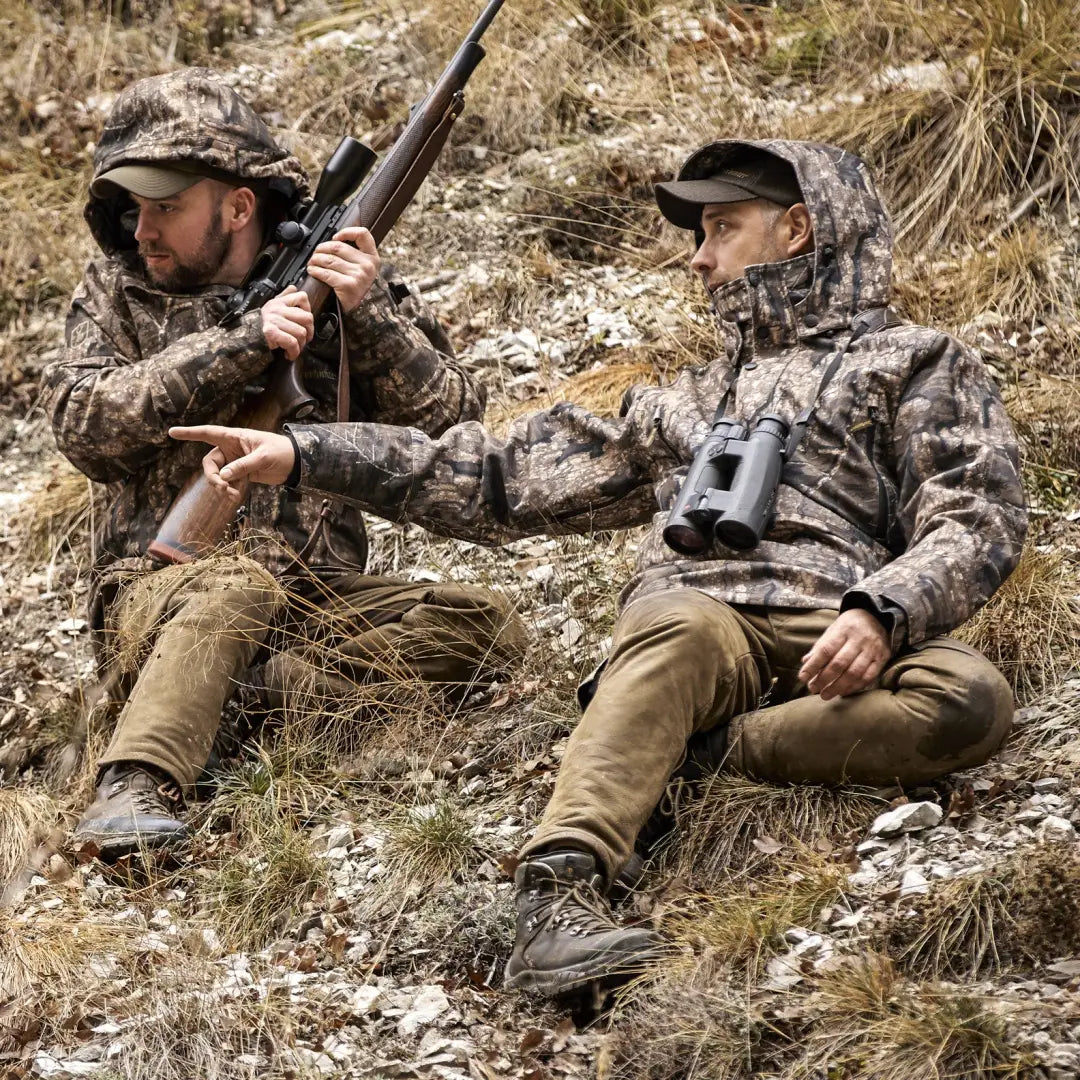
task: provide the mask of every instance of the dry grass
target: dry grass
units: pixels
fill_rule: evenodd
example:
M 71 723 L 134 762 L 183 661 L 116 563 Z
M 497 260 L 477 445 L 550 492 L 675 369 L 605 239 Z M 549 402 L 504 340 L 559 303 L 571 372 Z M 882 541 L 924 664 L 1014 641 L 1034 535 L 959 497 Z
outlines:
M 765 783 L 729 773 L 720 773 L 708 780 L 700 797 L 679 808 L 677 843 L 672 843 L 665 860 L 680 878 L 709 888 L 773 857 L 755 847 L 755 841 L 775 841 L 788 852 L 816 846 L 819 852 L 828 852 L 851 832 L 865 828 L 884 805 L 881 800 L 857 790 L 828 788 L 810 784 L 780 785 Z
M 1080 663 L 1080 611 L 1074 598 L 1080 590 L 1080 583 L 1075 566 L 1063 551 L 1043 552 L 1028 545 L 1016 570 L 986 605 L 954 633 L 956 637 L 979 650 L 993 662 L 1009 681 L 1021 702 L 1026 702 L 1050 687 Z
M 954 879 L 937 885 L 928 895 L 902 900 L 885 933 L 884 945 L 905 970 L 922 978 L 966 978 L 1074 955 L 1080 947 L 1080 858 L 1069 845 L 1051 844 L 1011 857 L 990 871 Z
M 616 1075 L 631 1080 L 733 1080 L 748 1076 L 769 1076 L 789 1080 L 823 1077 L 865 1080 L 984 1080 L 988 1076 L 1020 1078 L 1031 1062 L 1008 1046 L 1005 1020 L 995 1003 L 930 984 L 920 986 L 904 981 L 889 958 L 871 952 L 844 959 L 825 974 L 809 977 L 811 993 L 789 1000 L 777 1015 L 731 979 L 720 954 L 678 961 L 649 981 L 642 981 L 625 997 L 619 1019 Z
M 414 894 L 427 891 L 457 878 L 481 857 L 475 825 L 465 808 L 444 796 L 435 802 L 406 808 L 390 807 L 387 825 L 389 838 L 385 851 L 387 864 L 394 880 L 393 887 L 396 892 Z
M 41 792 L 17 788 L 0 789 L 0 910 L 10 900 L 27 873 L 38 869 L 57 848 L 58 808 L 51 798 Z
M 1080 474 L 1080 390 L 1074 377 L 1028 371 L 1020 374 L 1006 394 L 1007 407 L 1024 449 L 1026 473 L 1034 495 L 1043 509 L 1062 510 L 1070 508 L 1078 493 Z
M 752 978 L 759 974 L 769 956 L 781 945 L 783 932 L 794 926 L 815 926 L 823 908 L 834 904 L 841 896 L 847 873 L 843 866 L 828 862 L 812 850 L 804 849 L 773 862 L 765 873 L 745 877 L 727 886 L 715 884 L 709 892 L 691 899 L 665 919 L 664 926 L 677 944 L 688 944 L 697 951 L 715 955 Z
M 93 561 L 92 538 L 96 515 L 104 512 L 105 504 L 100 490 L 64 460 L 58 460 L 54 464 L 44 485 L 27 498 L 26 516 L 21 521 L 21 535 L 18 546 L 18 559 L 22 565 L 35 566 L 51 563 L 65 550 L 90 565 Z
M 70 909 L 38 913 L 29 917 L 13 916 L 0 909 L 0 1052 L 16 1049 L 43 1035 L 64 1038 L 61 1033 L 73 1014 L 77 1019 L 98 994 L 96 983 L 113 962 L 105 958 L 125 956 L 133 937 L 130 924 L 96 922 L 83 910 L 76 921 Z
M 713 952 L 703 956 L 685 956 L 658 967 L 651 977 L 638 980 L 621 999 L 616 1030 L 614 1075 L 623 1080 L 739 1080 L 748 1075 L 748 1058 L 769 1028 L 748 1004 L 744 989 L 730 983 L 723 955 Z
M 292 814 L 276 805 L 272 792 L 259 804 L 250 803 L 241 833 L 226 840 L 219 858 L 209 860 L 203 896 L 214 916 L 218 930 L 231 949 L 259 949 L 286 930 L 325 879 L 325 864 L 312 853 L 306 832 Z
M 805 1060 L 787 1075 L 821 1075 L 814 1070 L 831 1070 L 828 1075 L 860 1077 L 870 1080 L 980 1080 L 988 1076 L 1017 1078 L 1024 1075 L 1028 1062 L 1007 1045 L 1005 1019 L 988 1001 L 931 986 L 914 987 L 901 981 L 889 959 L 869 953 L 821 977 L 814 996 L 815 1022 L 804 1041 Z
M 545 393 L 522 401 L 499 402 L 489 407 L 484 421 L 492 431 L 505 431 L 513 419 L 549 408 L 561 401 L 570 402 L 601 416 L 616 416 L 623 397 L 631 387 L 641 384 L 655 384 L 661 379 L 656 369 L 649 360 L 624 359 L 613 357 L 612 361 L 561 381 Z
M 1080 137 L 1080 77 L 1071 61 L 1080 46 L 1080 33 L 1071 7 L 1056 0 L 1035 0 L 1020 7 L 1010 0 L 978 0 L 960 9 L 938 2 L 899 6 L 891 0 L 865 2 L 862 21 L 846 12 L 848 41 L 837 52 L 847 63 L 861 51 L 873 70 L 883 62 L 904 63 L 905 44 L 917 38 L 933 46 L 918 59 L 942 63 L 943 74 L 920 86 L 898 85 L 867 92 L 863 101 L 838 101 L 832 110 L 795 118 L 794 132 L 847 146 L 868 159 L 885 179 L 899 236 L 915 250 L 947 240 L 979 239 L 1032 195 L 1047 199 L 1077 184 L 1074 163 Z M 850 67 L 835 73 L 849 91 Z M 899 21 L 904 29 L 899 39 L 889 32 Z M 886 52 L 881 50 L 882 30 L 886 36 Z M 841 5 L 826 6 L 839 15 Z
M 961 877 L 937 885 L 929 896 L 900 900 L 897 914 L 890 924 L 887 939 L 889 951 L 905 969 L 921 978 L 976 976 L 981 972 L 999 970 L 1004 960 L 999 941 L 1015 940 L 1015 919 L 1010 909 L 1014 892 L 1002 875 L 987 873 Z
M 975 247 L 947 253 L 932 248 L 933 255 L 903 262 L 898 266 L 894 303 L 913 322 L 956 331 L 987 311 L 1008 318 L 1018 327 L 1025 327 L 1054 310 L 1067 309 L 1072 302 L 1070 277 L 1062 274 L 1053 257 L 1059 242 L 1049 231 L 1031 223 L 1023 223 L 989 247 Z

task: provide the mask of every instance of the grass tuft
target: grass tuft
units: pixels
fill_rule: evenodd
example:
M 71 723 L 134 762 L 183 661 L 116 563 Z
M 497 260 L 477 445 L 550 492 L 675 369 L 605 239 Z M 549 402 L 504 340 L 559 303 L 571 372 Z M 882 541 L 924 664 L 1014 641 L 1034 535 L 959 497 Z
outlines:
M 386 860 L 394 877 L 395 886 L 402 885 L 406 891 L 423 891 L 459 877 L 478 855 L 477 834 L 473 821 L 463 807 L 447 798 L 441 798 L 434 803 L 416 806 L 395 812 L 388 824 L 389 840 L 385 850 Z
M 58 809 L 53 800 L 41 792 L 19 788 L 0 788 L 0 909 L 28 874 L 37 870 L 56 849 L 60 835 L 58 831 Z
M 863 20 L 847 15 L 846 41 L 836 52 L 838 63 L 828 74 L 836 88 L 832 108 L 797 116 L 792 126 L 798 133 L 849 147 L 867 158 L 885 180 L 899 235 L 914 251 L 944 241 L 981 240 L 993 224 L 1010 220 L 1026 201 L 1050 200 L 1078 182 L 1074 164 L 1080 144 L 1080 74 L 1072 61 L 1080 47 L 1080 29 L 1069 6 L 1054 0 L 1032 0 L 1020 6 L 1009 0 L 975 0 L 961 9 L 938 2 L 899 6 L 891 0 L 868 0 Z M 850 89 L 850 62 L 861 54 L 863 62 L 878 73 L 877 86 L 855 100 L 841 100 Z M 926 47 L 921 56 L 909 54 L 912 65 L 904 69 L 903 43 L 890 35 L 883 65 L 881 34 L 899 25 L 908 44 L 920 38 Z M 845 13 L 841 5 L 823 5 L 825 22 Z
M 1020 701 L 1025 702 L 1052 686 L 1080 663 L 1080 613 L 1075 598 L 1080 589 L 1080 583 L 1075 566 L 1063 550 L 1044 552 L 1028 545 L 1015 571 L 985 606 L 955 632 L 955 636 L 983 653 L 1008 679 Z
M 670 845 L 666 859 L 680 878 L 707 886 L 741 872 L 747 867 L 771 859 L 754 842 L 775 842 L 788 851 L 816 847 L 819 852 L 828 852 L 849 833 L 865 828 L 884 805 L 880 799 L 858 790 L 828 788 L 811 784 L 780 785 L 760 782 L 741 776 L 721 772 L 707 782 L 702 795 L 679 810 L 677 843 Z
M 911 987 L 900 980 L 890 960 L 870 952 L 821 976 L 817 988 L 814 1024 L 806 1040 L 806 1075 L 863 1076 L 881 1080 L 942 1080 L 946 1078 L 1021 1077 L 1029 1064 L 1006 1045 L 1006 1021 L 983 999 L 931 986 Z
M 898 914 L 886 927 L 885 945 L 905 970 L 923 978 L 968 978 L 1013 967 L 1023 968 L 1080 951 L 1080 857 L 1069 846 L 1050 844 L 1010 858 L 992 870 L 947 881 L 935 887 L 928 895 L 902 900 Z
M 217 927 L 229 949 L 259 949 L 284 931 L 325 879 L 325 867 L 311 852 L 306 832 L 287 816 L 277 816 L 267 813 L 256 834 L 253 820 L 248 819 L 249 839 L 235 850 L 228 851 L 220 863 L 213 868 L 204 889 L 204 896 L 215 912 Z

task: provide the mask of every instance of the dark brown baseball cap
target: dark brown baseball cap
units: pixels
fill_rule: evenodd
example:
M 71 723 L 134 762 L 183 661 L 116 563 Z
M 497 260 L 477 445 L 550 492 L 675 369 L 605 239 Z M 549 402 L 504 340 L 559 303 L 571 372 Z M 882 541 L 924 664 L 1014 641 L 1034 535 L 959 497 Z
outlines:
M 657 184 L 655 188 L 655 196 L 662 214 L 677 227 L 689 230 L 700 229 L 702 208 L 708 204 L 731 203 L 761 198 L 789 207 L 804 200 L 794 169 L 788 162 L 766 151 L 750 150 L 745 154 L 724 162 L 708 176 L 683 179 Z M 688 170 L 685 166 L 679 176 L 685 175 Z

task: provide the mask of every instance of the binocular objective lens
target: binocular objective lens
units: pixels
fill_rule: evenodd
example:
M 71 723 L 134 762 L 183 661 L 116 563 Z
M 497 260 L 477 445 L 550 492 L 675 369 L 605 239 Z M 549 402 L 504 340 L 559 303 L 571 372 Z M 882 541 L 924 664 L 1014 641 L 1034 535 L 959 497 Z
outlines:
M 680 554 L 687 555 L 699 555 L 707 548 L 706 540 L 697 529 L 685 524 L 673 524 L 667 526 L 664 531 L 664 539 L 668 546 Z
M 757 545 L 759 538 L 754 530 L 744 523 L 737 520 L 721 518 L 716 522 L 714 531 L 717 539 L 720 543 L 732 549 L 739 550 L 749 550 Z

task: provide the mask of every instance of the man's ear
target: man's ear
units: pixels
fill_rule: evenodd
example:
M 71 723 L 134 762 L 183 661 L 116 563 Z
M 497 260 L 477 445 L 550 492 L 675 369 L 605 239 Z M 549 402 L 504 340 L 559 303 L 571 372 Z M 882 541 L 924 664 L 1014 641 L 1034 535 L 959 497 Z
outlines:
M 787 210 L 782 220 L 781 225 L 785 233 L 786 257 L 790 259 L 813 249 L 814 243 L 812 219 L 808 208 L 805 203 L 800 202 L 793 205 Z
M 236 187 L 229 191 L 224 202 L 225 211 L 224 216 L 224 225 L 229 231 L 239 232 L 254 218 L 256 211 L 256 198 L 252 189 L 245 187 Z

